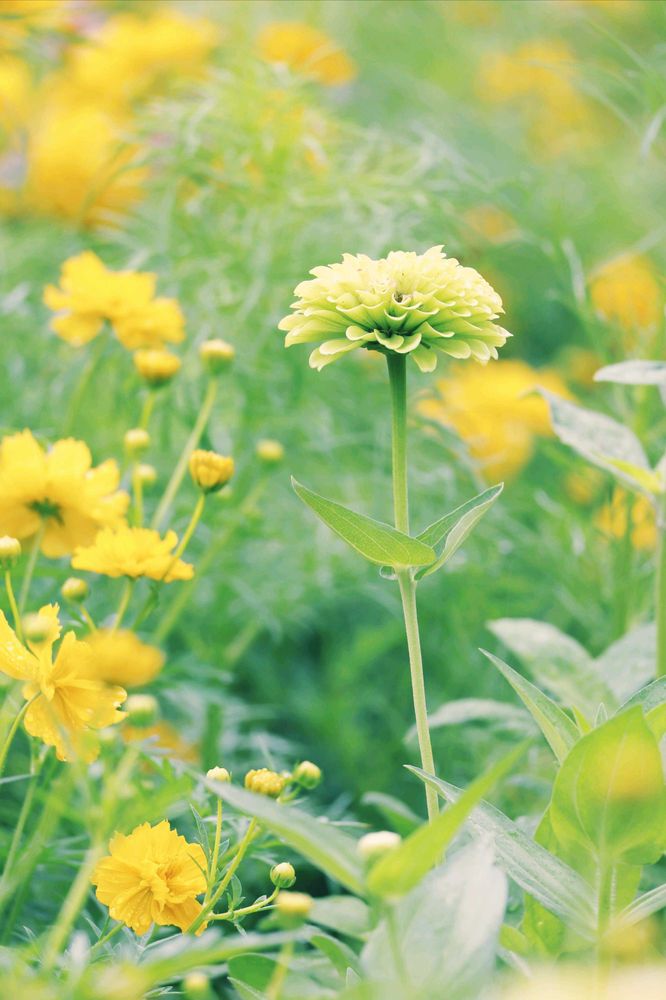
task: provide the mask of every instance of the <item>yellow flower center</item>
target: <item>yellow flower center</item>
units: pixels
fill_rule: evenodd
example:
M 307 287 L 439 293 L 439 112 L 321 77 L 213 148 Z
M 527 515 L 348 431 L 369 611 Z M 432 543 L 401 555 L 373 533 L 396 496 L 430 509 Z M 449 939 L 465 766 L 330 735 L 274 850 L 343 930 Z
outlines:
M 159 903 L 165 903 L 169 898 L 170 893 L 166 877 L 165 866 L 149 859 L 144 859 L 141 864 L 140 871 L 140 888 L 149 890 L 155 901 Z

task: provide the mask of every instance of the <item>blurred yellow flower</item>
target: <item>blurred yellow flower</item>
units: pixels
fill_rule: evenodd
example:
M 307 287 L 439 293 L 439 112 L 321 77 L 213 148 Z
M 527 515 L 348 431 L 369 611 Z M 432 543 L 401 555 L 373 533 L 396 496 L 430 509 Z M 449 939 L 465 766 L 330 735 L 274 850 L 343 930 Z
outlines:
M 569 966 L 547 969 L 534 969 L 529 978 L 511 976 L 506 982 L 504 988 L 498 996 L 498 1000 L 639 1000 L 663 1000 L 666 965 L 643 965 L 610 968 L 600 976 L 598 967 L 573 967 Z M 632 936 L 634 928 L 624 928 L 624 933 Z
M 126 688 L 145 685 L 154 679 L 164 666 L 164 655 L 159 649 L 144 642 L 131 630 L 100 629 L 88 636 L 86 640 L 94 655 L 95 671 L 98 678 L 105 681 L 120 684 Z
M 642 332 L 653 333 L 663 319 L 665 298 L 655 269 L 647 257 L 624 255 L 606 263 L 593 274 L 590 283 L 590 296 L 595 310 L 602 319 L 619 327 L 628 335 L 631 343 Z
M 518 230 L 517 223 L 507 212 L 492 204 L 480 204 L 466 211 L 463 216 L 463 221 L 467 229 L 471 230 L 473 235 L 482 237 L 486 241 L 493 244 L 501 244 L 517 234 Z
M 189 470 L 194 483 L 204 493 L 214 492 L 222 488 L 232 477 L 234 473 L 234 459 L 214 452 L 201 449 L 195 449 L 189 459 Z
M 178 342 L 184 338 L 184 318 L 177 301 L 173 299 L 155 297 L 157 276 L 151 272 L 112 271 L 90 250 L 65 260 L 61 270 L 60 287 L 49 285 L 44 289 L 44 303 L 57 314 L 51 321 L 51 328 L 63 339 L 75 346 L 85 344 L 99 334 L 105 321 L 110 322 L 119 340 L 128 349 L 159 347 L 165 342 Z
M 266 26 L 261 32 L 258 41 L 258 47 L 261 57 L 270 62 L 286 64 L 290 69 L 320 83 L 331 85 L 343 84 L 352 80 L 356 75 L 355 65 L 346 53 L 331 39 L 321 31 L 303 22 L 275 22 Z
M 196 745 L 184 739 L 175 727 L 167 721 L 161 720 L 150 726 L 135 726 L 125 723 L 121 729 L 121 734 L 124 741 L 128 743 L 149 740 L 160 751 L 170 758 L 196 764 L 199 760 L 199 754 Z
M 551 435 L 547 404 L 533 390 L 540 386 L 567 398 L 569 394 L 559 375 L 548 369 L 533 369 L 523 361 L 505 360 L 493 366 L 492 377 L 476 366 L 458 367 L 453 374 L 436 382 L 437 396 L 424 399 L 418 406 L 422 415 L 455 430 L 467 444 L 471 456 L 476 460 L 485 479 L 491 481 L 514 476 L 532 457 L 535 436 Z
M 615 488 L 610 502 L 603 506 L 596 517 L 596 525 L 604 534 L 614 538 L 623 538 L 629 529 L 632 545 L 638 550 L 650 550 L 656 547 L 658 536 L 654 508 L 646 497 L 632 495 L 620 488 Z
M 179 542 L 176 533 L 170 529 L 163 538 L 154 529 L 134 527 L 123 524 L 118 527 L 104 529 L 97 534 L 93 543 L 86 547 L 81 546 L 76 549 L 71 563 L 74 568 L 94 572 L 112 577 L 126 576 L 132 578 L 146 577 L 165 582 L 191 579 L 194 574 L 194 566 L 174 557 L 173 551 Z
M 180 370 L 182 362 L 177 356 L 167 350 L 150 348 L 138 350 L 134 353 L 133 359 L 135 367 L 139 375 L 150 385 L 155 388 L 168 383 Z
M 144 935 L 153 923 L 159 926 L 174 925 L 184 932 L 198 916 L 203 906 L 195 898 L 206 891 L 206 857 L 200 845 L 188 842 L 165 820 L 154 826 L 144 822 L 128 835 L 116 833 L 109 843 L 109 855 L 99 861 L 91 878 L 98 900 L 109 908 L 109 917 L 124 923 L 138 935 Z
M 99 745 L 93 731 L 111 725 L 123 719 L 125 715 L 117 709 L 125 699 L 126 693 L 122 687 L 106 685 L 96 674 L 93 652 L 88 644 L 77 640 L 73 631 L 66 634 L 53 660 L 53 646 L 61 634 L 57 605 L 46 605 L 39 610 L 39 619 L 45 623 L 38 640 L 23 647 L 0 611 L 0 671 L 13 678 L 24 681 L 23 695 L 26 700 L 35 699 L 28 708 L 25 717 L 25 729 L 33 736 L 54 747 L 58 758 L 65 761 L 79 755 L 89 761 L 97 756 Z
M 41 549 L 46 556 L 54 558 L 71 553 L 75 547 L 92 542 L 100 527 L 118 524 L 125 515 L 129 501 L 128 495 L 118 489 L 120 478 L 116 461 L 108 460 L 93 469 L 91 455 L 86 443 L 69 438 L 58 441 L 47 451 L 40 445 L 28 429 L 0 440 L 0 532 L 22 540 L 33 537 L 42 530 Z
M 33 89 L 31 73 L 28 64 L 22 59 L 9 54 L 0 53 L 0 130 L 10 136 L 20 126 L 24 126 L 29 119 L 33 101 Z M 0 149 L 5 145 L 5 137 L 0 133 Z

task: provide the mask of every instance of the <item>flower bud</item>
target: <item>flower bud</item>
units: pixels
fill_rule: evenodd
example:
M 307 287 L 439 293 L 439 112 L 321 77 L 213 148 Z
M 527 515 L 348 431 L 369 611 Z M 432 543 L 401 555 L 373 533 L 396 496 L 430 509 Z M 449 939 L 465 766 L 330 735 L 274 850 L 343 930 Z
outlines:
M 166 384 L 171 381 L 180 369 L 182 361 L 175 354 L 163 349 L 142 349 L 135 352 L 133 358 L 136 370 L 139 374 L 151 387 L 156 388 Z
M 147 430 L 140 428 L 132 428 L 127 431 L 124 436 L 124 446 L 127 452 L 132 456 L 137 456 L 148 448 L 150 444 L 150 436 Z
M 54 623 L 53 619 L 47 616 L 36 613 L 31 613 L 24 616 L 22 620 L 22 625 L 23 633 L 27 642 L 38 645 L 50 639 L 54 634 Z
M 231 457 L 223 456 L 215 452 L 198 449 L 192 452 L 189 461 L 189 470 L 195 484 L 206 494 L 220 490 L 232 477 L 234 470 L 234 462 Z
M 280 463 L 284 457 L 284 449 L 282 445 L 279 441 L 270 439 L 262 439 L 257 442 L 255 451 L 258 458 L 265 463 L 271 465 Z
M 79 603 L 85 600 L 89 593 L 89 587 L 86 581 L 80 578 L 70 577 L 63 584 L 61 588 L 61 595 L 67 601 L 74 603 Z
M 184 979 L 182 983 L 184 996 L 189 1000 L 212 1000 L 214 995 L 211 989 L 209 978 L 202 972 L 195 971 L 189 973 Z
M 220 782 L 231 782 L 231 774 L 225 767 L 215 766 L 207 771 L 206 776 L 208 779 Z
M 296 878 L 296 873 L 294 868 L 289 862 L 283 862 L 277 864 L 271 868 L 270 875 L 271 882 L 276 888 L 283 889 L 289 889 L 295 884 Z
M 366 862 L 372 862 L 393 850 L 399 846 L 401 842 L 401 838 L 399 834 L 391 831 L 379 831 L 369 833 L 360 838 L 357 844 L 357 851 L 361 858 Z
M 322 770 L 315 764 L 307 760 L 299 763 L 294 769 L 292 775 L 292 780 L 307 790 L 311 790 L 318 786 L 322 779 Z
M 21 545 L 18 539 L 5 535 L 0 538 L 0 568 L 7 569 L 11 568 L 21 555 Z
M 262 794 L 276 799 L 282 792 L 286 784 L 286 778 L 282 775 L 270 770 L 266 768 L 257 769 L 251 770 L 246 774 L 244 782 L 245 788 L 258 794 Z
M 159 716 L 159 706 L 157 701 L 151 694 L 133 694 L 128 697 L 124 706 L 127 712 L 127 720 L 130 725 L 140 728 L 144 728 L 153 724 Z
M 313 903 L 312 897 L 308 894 L 297 892 L 280 891 L 276 898 L 275 905 L 277 912 L 285 924 L 292 926 L 297 926 L 307 919 L 311 911 Z
M 211 374 L 219 374 L 230 366 L 235 356 L 235 351 L 232 345 L 220 339 L 210 339 L 205 341 L 200 345 L 199 352 L 200 359 L 204 365 Z
M 152 486 L 157 480 L 157 472 L 154 466 L 146 463 L 139 463 L 135 473 L 139 480 L 143 486 Z

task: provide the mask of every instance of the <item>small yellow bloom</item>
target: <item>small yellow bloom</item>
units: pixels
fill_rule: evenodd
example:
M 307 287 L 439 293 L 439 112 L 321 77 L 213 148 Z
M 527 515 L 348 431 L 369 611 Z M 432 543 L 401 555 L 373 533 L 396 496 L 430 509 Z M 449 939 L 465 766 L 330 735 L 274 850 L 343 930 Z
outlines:
M 596 526 L 607 536 L 615 538 L 623 538 L 629 528 L 632 545 L 636 550 L 650 550 L 655 548 L 658 538 L 654 508 L 646 497 L 629 495 L 624 489 L 616 488 L 613 493 L 611 501 L 600 510 L 596 519 Z
M 115 461 L 109 460 L 93 469 L 90 451 L 85 443 L 71 439 L 59 440 L 46 452 L 28 429 L 20 433 L 4 438 L 0 443 L 0 530 L 22 540 L 32 537 L 44 526 L 41 549 L 46 556 L 54 558 L 68 554 L 77 546 L 91 543 L 100 527 L 118 524 L 125 515 L 129 501 L 128 494 L 118 490 L 120 475 Z
M 86 638 L 94 654 L 96 674 L 100 679 L 128 687 L 142 686 L 152 681 L 163 668 L 165 659 L 163 653 L 155 647 L 145 643 L 132 630 L 112 630 L 100 629 Z
M 133 578 L 145 577 L 166 582 L 191 579 L 195 573 L 192 565 L 174 557 L 173 552 L 179 542 L 176 533 L 169 529 L 163 539 L 156 530 L 123 524 L 116 528 L 108 528 L 99 532 L 91 545 L 77 547 L 72 560 L 72 568 L 94 572 L 113 577 L 127 576 Z
M 286 923 L 296 925 L 307 919 L 312 909 L 313 904 L 313 900 L 311 896 L 306 893 L 287 891 L 281 890 L 276 898 L 275 906 L 278 914 Z
M 202 908 L 196 897 L 206 891 L 206 857 L 200 845 L 186 842 L 165 820 L 154 826 L 144 822 L 128 835 L 116 833 L 109 843 L 109 855 L 99 861 L 91 878 L 99 901 L 109 907 L 110 918 L 123 922 L 138 935 L 144 935 L 153 923 L 160 926 L 173 925 L 185 932 L 198 916 Z
M 290 69 L 320 83 L 331 85 L 345 84 L 356 76 L 356 69 L 354 63 L 336 43 L 322 32 L 303 22 L 276 22 L 265 26 L 259 37 L 258 46 L 261 57 L 270 62 L 286 64 Z
M 221 455 L 215 452 L 197 449 L 191 453 L 189 461 L 189 470 L 195 485 L 205 493 L 213 492 L 222 488 L 232 478 L 234 471 L 234 462 L 233 458 Z
M 216 766 L 206 771 L 206 777 L 210 780 L 226 783 L 231 782 L 231 773 L 225 768 L 220 766 Z
M 218 374 L 229 366 L 232 362 L 235 356 L 235 350 L 232 345 L 218 338 L 205 340 L 199 347 L 199 355 L 202 362 L 207 367 L 211 374 Z
M 246 774 L 244 782 L 245 788 L 258 794 L 262 794 L 273 798 L 277 798 L 285 788 L 286 780 L 284 776 L 266 768 L 257 769 L 251 770 Z
M 523 361 L 499 361 L 493 368 L 492 377 L 475 366 L 461 366 L 450 376 L 437 382 L 438 396 L 423 400 L 418 408 L 423 416 L 452 428 L 463 438 L 472 457 L 478 462 L 485 479 L 490 482 L 513 476 L 528 462 L 533 452 L 535 437 L 551 435 L 551 428 L 547 405 L 534 391 L 539 385 L 568 399 L 570 395 L 556 372 L 549 370 L 534 370 Z
M 629 335 L 629 343 L 633 344 L 640 332 L 653 332 L 664 318 L 664 298 L 655 269 L 647 258 L 639 256 L 623 256 L 607 263 L 594 274 L 590 283 L 590 295 L 595 310 L 602 319 L 617 326 Z
M 135 367 L 138 373 L 150 386 L 157 388 L 171 381 L 181 368 L 181 360 L 171 352 L 161 349 L 143 349 L 136 351 L 133 357 Z
M 24 682 L 23 695 L 26 700 L 35 698 L 25 714 L 25 729 L 33 736 L 54 747 L 59 759 L 65 761 L 79 755 L 89 761 L 98 755 L 98 742 L 93 731 L 113 724 L 125 717 L 118 709 L 127 696 L 123 688 L 106 684 L 97 677 L 93 652 L 88 644 L 77 640 L 73 632 L 66 633 L 53 660 L 53 646 L 60 635 L 57 604 L 41 607 L 38 617 L 43 624 L 25 648 L 0 611 L 0 672 Z

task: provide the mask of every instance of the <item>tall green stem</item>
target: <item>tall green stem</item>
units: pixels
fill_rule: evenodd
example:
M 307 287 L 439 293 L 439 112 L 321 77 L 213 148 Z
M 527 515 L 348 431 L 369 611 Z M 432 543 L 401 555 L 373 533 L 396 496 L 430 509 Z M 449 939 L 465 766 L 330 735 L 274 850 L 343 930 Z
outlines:
M 9 750 L 18 729 L 29 708 L 36 699 L 41 696 L 41 691 L 39 691 L 23 704 L 13 721 L 3 745 L 0 751 L 0 776 L 2 775 Z
M 6 590 L 9 604 L 14 622 L 14 628 L 20 641 L 23 642 L 23 635 L 21 618 L 15 596 L 12 582 L 10 569 L 6 569 L 4 574 Z
M 410 569 L 397 570 L 403 612 L 409 658 L 415 719 L 422 766 L 430 775 L 436 773 L 429 732 L 424 678 L 416 600 L 416 582 Z M 392 411 L 392 471 L 395 526 L 397 530 L 409 535 L 409 519 L 407 461 L 407 420 L 406 359 L 402 355 L 388 354 L 387 358 L 391 391 Z M 426 790 L 426 801 L 429 820 L 438 814 L 438 799 L 436 791 L 428 786 Z
M 32 580 L 45 530 L 46 526 L 46 522 L 42 520 L 40 526 L 33 539 L 29 554 L 20 592 L 18 607 L 18 611 L 21 616 L 24 612 L 28 597 Z
M 658 547 L 655 598 L 655 618 L 657 629 L 657 645 L 656 672 L 658 677 L 666 676 L 666 498 L 660 502 L 658 509 L 658 534 L 659 540 Z

